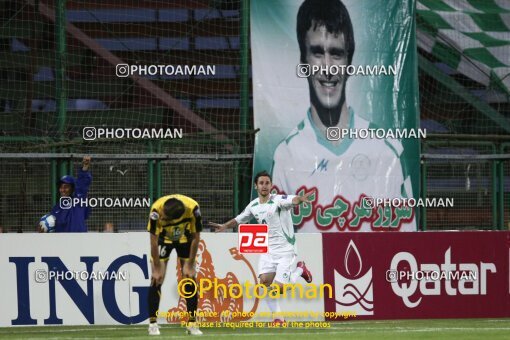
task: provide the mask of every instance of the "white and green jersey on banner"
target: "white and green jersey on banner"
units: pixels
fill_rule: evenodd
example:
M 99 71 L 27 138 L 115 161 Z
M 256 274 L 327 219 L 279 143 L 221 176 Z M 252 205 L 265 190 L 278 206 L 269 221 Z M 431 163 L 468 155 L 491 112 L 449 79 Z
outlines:
M 269 200 L 265 203 L 260 203 L 259 198 L 252 200 L 240 215 L 234 218 L 238 224 L 249 223 L 252 218 L 255 218 L 259 224 L 264 224 L 268 225 L 268 241 L 269 253 L 273 255 L 291 253 L 297 254 L 296 240 L 294 233 L 294 228 L 290 211 L 293 208 L 292 199 L 296 196 L 292 195 L 270 195 Z
M 416 231 L 415 217 L 411 210 L 399 212 L 393 211 L 378 213 L 377 209 L 367 209 L 363 206 L 362 197 L 385 198 L 387 199 L 413 197 L 411 181 L 405 170 L 405 164 L 399 160 L 404 148 L 397 139 L 357 138 L 346 138 L 336 146 L 315 128 L 308 110 L 308 115 L 278 146 L 275 152 L 273 163 L 273 184 L 279 192 L 301 195 L 305 192 L 315 191 L 313 209 L 302 207 L 292 216 L 300 232 L 396 230 L 405 231 Z M 376 128 L 367 121 L 358 116 L 350 109 L 350 130 Z M 303 152 L 303 150 L 313 150 L 313 152 Z

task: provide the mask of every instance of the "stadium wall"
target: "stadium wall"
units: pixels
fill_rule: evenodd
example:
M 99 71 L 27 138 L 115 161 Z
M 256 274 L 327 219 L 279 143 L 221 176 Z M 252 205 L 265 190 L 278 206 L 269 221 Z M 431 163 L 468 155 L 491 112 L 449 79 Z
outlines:
M 331 284 L 333 297 L 304 299 L 285 298 L 280 304 L 287 320 L 306 320 L 313 321 L 358 319 L 510 317 L 510 232 L 481 232 L 375 233 L 352 233 L 296 234 L 300 260 L 304 260 L 312 271 L 315 285 Z M 113 234 L 8 234 L 0 236 L 0 290 L 4 292 L 0 309 L 0 326 L 41 325 L 133 324 L 147 322 L 147 296 L 150 274 L 148 232 Z M 237 251 L 238 235 L 233 233 L 212 234 L 203 232 L 197 258 L 199 279 L 207 278 L 229 287 L 247 282 L 255 284 L 258 256 L 254 254 L 241 254 Z M 199 301 L 199 311 L 217 311 L 217 317 L 208 316 L 207 321 L 269 321 L 267 305 L 259 299 L 214 297 L 210 290 Z M 176 275 L 179 271 L 173 254 L 169 263 L 160 306 L 161 323 L 178 320 L 178 311 L 185 311 L 185 301 L 178 297 Z M 431 272 L 447 273 L 448 278 L 435 279 Z M 58 279 L 49 272 L 66 273 Z

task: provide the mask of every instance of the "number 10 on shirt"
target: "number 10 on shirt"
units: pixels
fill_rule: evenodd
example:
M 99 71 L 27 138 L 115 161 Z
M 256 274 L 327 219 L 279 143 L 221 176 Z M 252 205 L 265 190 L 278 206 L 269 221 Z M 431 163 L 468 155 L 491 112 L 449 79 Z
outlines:
M 241 253 L 268 253 L 268 226 L 264 224 L 240 224 L 238 230 L 238 248 Z

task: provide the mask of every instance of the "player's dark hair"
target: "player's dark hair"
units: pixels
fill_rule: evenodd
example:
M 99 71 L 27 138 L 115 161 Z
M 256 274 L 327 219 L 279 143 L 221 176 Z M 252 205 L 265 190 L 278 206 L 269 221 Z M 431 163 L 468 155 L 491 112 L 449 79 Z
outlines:
M 351 64 L 355 46 L 353 29 L 351 20 L 348 12 L 343 3 L 339 0 L 305 0 L 300 7 L 297 16 L 297 35 L 300 51 L 300 57 L 301 63 L 306 63 L 306 48 L 305 39 L 307 31 L 313 26 L 313 30 L 320 26 L 325 26 L 328 33 L 333 34 L 343 33 L 346 45 L 346 49 L 348 54 L 348 64 Z
M 256 174 L 254 180 L 254 184 L 257 184 L 259 178 L 262 177 L 269 177 L 269 178 L 272 183 L 272 178 L 271 176 L 268 172 L 264 170 L 265 171 L 262 171 Z
M 182 201 L 179 200 L 175 198 L 171 198 L 167 200 L 166 200 L 163 207 L 164 212 L 165 216 L 169 219 L 177 219 L 181 217 L 184 213 L 185 211 L 185 207 Z

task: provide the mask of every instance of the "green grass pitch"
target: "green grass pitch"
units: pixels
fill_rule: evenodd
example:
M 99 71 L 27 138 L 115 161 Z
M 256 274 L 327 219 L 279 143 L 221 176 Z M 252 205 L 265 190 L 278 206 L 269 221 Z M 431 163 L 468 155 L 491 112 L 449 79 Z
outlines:
M 200 338 L 213 338 L 217 340 L 230 339 L 239 337 L 245 340 L 255 339 L 259 340 L 263 337 L 274 337 L 278 339 L 304 339 L 308 340 L 317 339 L 443 339 L 510 339 L 510 319 L 443 319 L 441 320 L 402 320 L 380 321 L 357 321 L 331 322 L 330 328 L 322 329 L 287 328 L 283 329 L 263 328 L 245 328 L 241 329 L 221 328 L 212 328 L 202 329 L 204 335 Z M 12 327 L 0 328 L 0 338 L 12 339 L 132 339 L 149 338 L 146 325 L 138 325 L 134 326 L 61 326 L 39 327 Z M 183 339 L 190 337 L 180 325 L 163 325 L 161 327 L 161 338 Z M 158 338 L 152 335 L 151 339 Z

